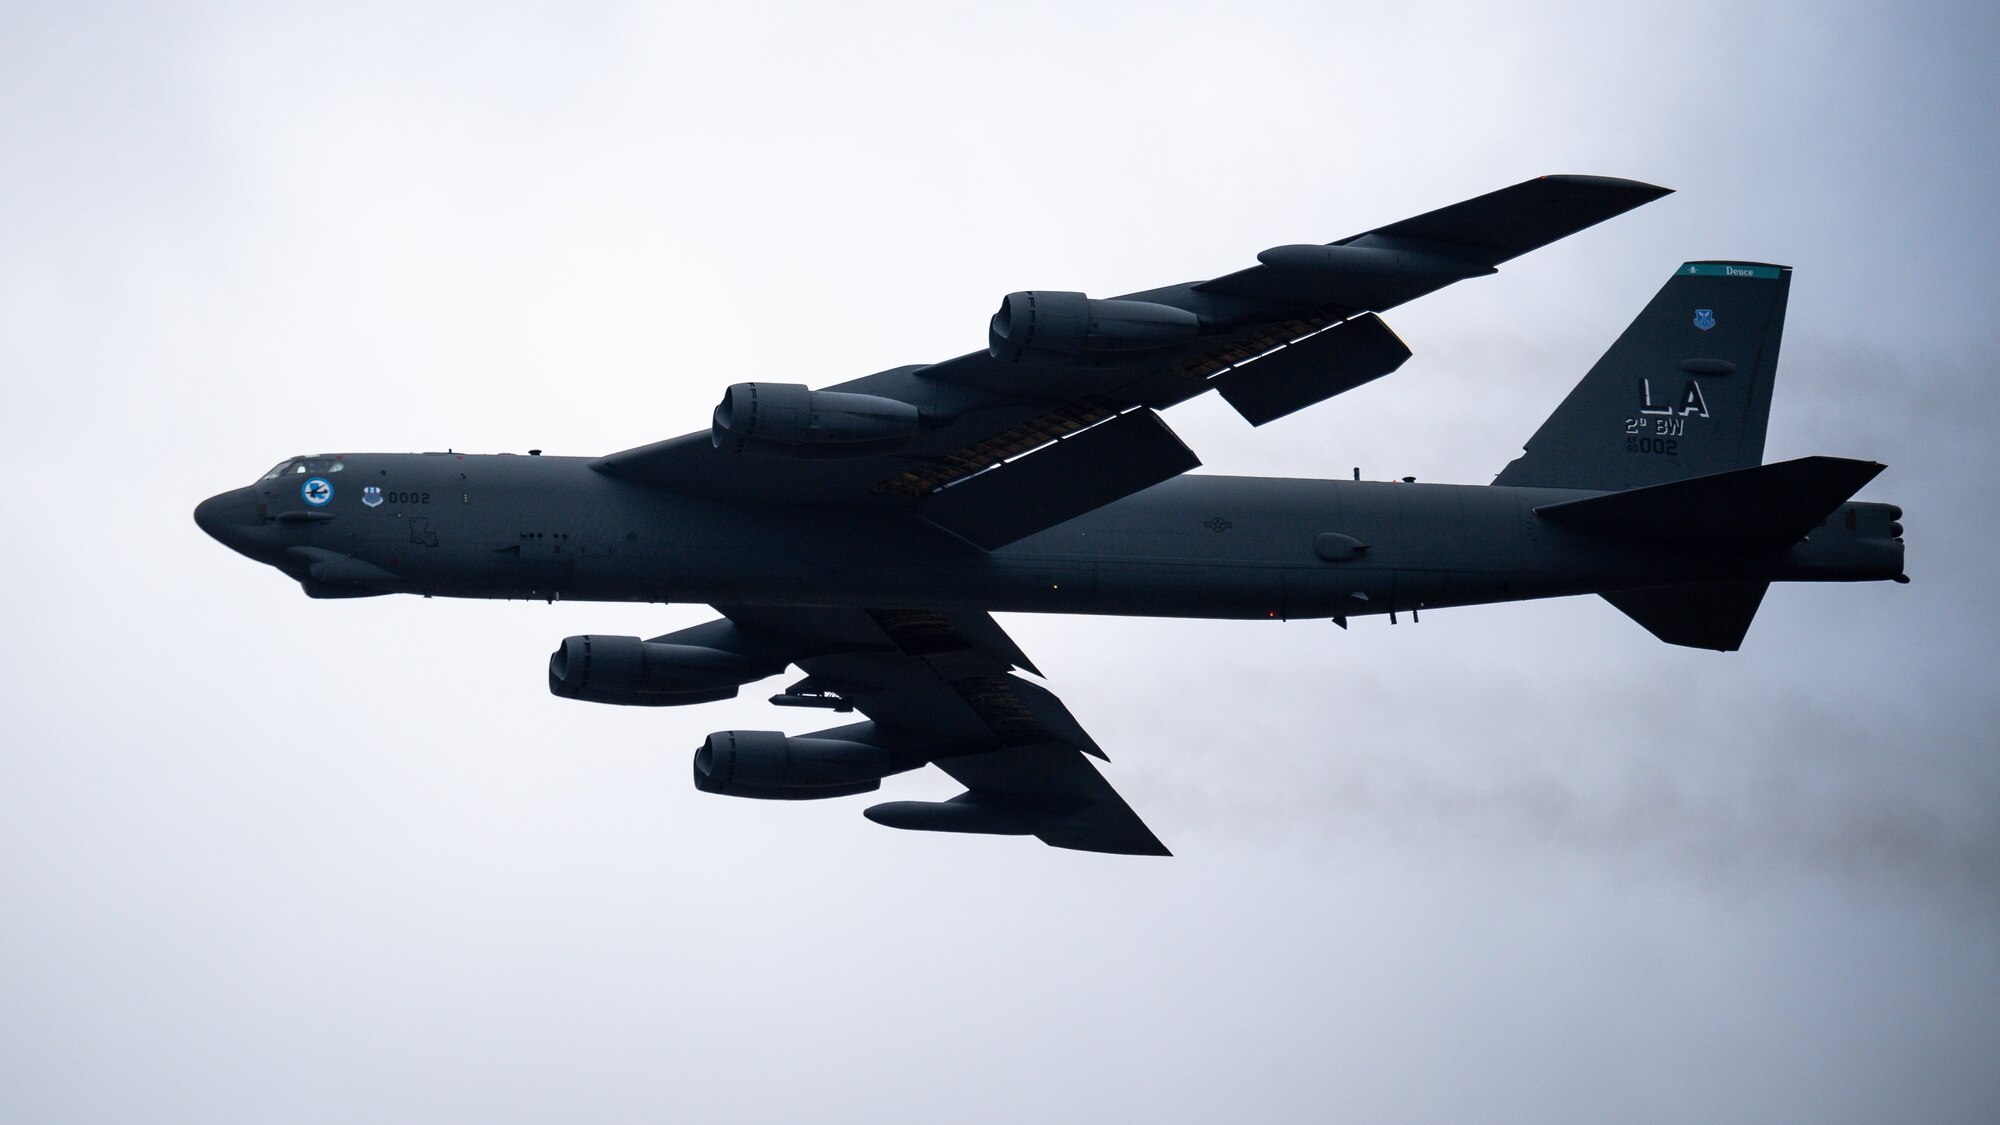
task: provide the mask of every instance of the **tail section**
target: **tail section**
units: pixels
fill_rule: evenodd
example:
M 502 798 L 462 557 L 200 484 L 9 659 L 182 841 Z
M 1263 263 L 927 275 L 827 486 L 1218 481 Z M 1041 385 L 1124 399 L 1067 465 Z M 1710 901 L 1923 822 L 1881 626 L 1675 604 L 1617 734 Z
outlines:
M 1804 537 L 1886 467 L 1879 463 L 1821 455 L 1537 507 L 1538 516 L 1577 529 L 1630 538 L 1712 546 L 1787 547 Z
M 1680 546 L 1783 550 L 1830 521 L 1855 492 L 1884 469 L 1879 463 L 1814 456 L 1540 506 L 1536 514 L 1556 524 L 1601 535 Z M 1739 648 L 1769 583 L 1759 581 L 1706 583 L 1606 592 L 1602 597 L 1665 642 L 1682 646 L 1729 651 Z M 1859 514 L 1850 506 L 1848 528 L 1856 527 Z M 1882 531 L 1900 536 L 1900 527 L 1892 523 Z M 1900 540 L 1895 555 L 1900 570 Z
M 1498 485 L 1620 491 L 1711 475 L 1761 464 L 1791 274 L 1789 267 L 1756 263 L 1692 262 L 1682 266 L 1528 442 L 1523 453 L 1496 477 Z

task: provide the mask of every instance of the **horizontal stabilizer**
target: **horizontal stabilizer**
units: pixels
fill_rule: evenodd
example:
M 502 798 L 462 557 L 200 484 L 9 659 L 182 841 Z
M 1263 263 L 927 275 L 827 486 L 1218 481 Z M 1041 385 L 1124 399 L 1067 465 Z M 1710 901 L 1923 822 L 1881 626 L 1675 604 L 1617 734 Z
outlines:
M 1751 547 L 1785 547 L 1797 542 L 1886 467 L 1880 463 L 1822 456 L 1813 456 L 1538 507 L 1537 514 L 1555 523 L 1586 531 L 1623 537 L 1686 543 Z
M 1214 380 L 1219 394 L 1252 425 L 1260 426 L 1395 371 L 1412 352 L 1378 316 L 1367 314 L 1344 322 L 1231 370 Z
M 1150 410 L 1140 409 L 1123 414 L 933 493 L 917 508 L 920 515 L 937 525 L 987 550 L 997 549 L 1200 466 L 1199 458 Z
M 1603 593 L 1606 600 L 1667 644 L 1720 651 L 1737 651 L 1765 594 L 1768 582 L 1692 585 Z

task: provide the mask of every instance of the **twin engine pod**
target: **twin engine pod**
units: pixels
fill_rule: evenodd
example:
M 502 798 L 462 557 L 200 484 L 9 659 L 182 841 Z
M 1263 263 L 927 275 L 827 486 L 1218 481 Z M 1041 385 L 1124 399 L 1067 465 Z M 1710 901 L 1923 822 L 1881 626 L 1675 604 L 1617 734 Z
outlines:
M 921 766 L 928 759 L 894 752 L 872 742 L 840 738 L 792 737 L 776 731 L 727 731 L 711 734 L 693 758 L 694 784 L 698 790 L 722 795 L 771 800 L 812 800 L 852 795 L 877 790 L 883 777 Z M 864 736 L 873 726 L 867 723 L 824 733 L 848 733 Z
M 922 430 L 920 410 L 910 403 L 875 395 L 813 390 L 802 384 L 742 383 L 730 386 L 713 414 L 711 436 L 715 448 L 731 451 L 772 450 L 819 457 L 868 456 L 900 447 Z
M 735 697 L 741 685 L 763 677 L 744 656 L 723 650 L 694 646 L 643 641 L 635 636 L 580 635 L 566 638 L 549 659 L 549 687 L 559 697 L 619 705 L 668 706 L 701 703 Z
M 711 439 L 716 448 L 734 452 L 773 452 L 820 459 L 871 456 L 899 449 L 923 431 L 925 420 L 918 405 L 885 396 L 836 391 L 816 391 L 803 384 L 754 382 L 731 385 L 712 414 Z M 1079 292 L 1027 291 L 1008 294 L 989 325 L 989 354 L 1008 363 L 1028 360 L 1060 366 L 1093 364 L 1108 356 L 1165 347 L 1199 334 L 1202 322 L 1194 312 L 1151 302 L 1124 300 L 1094 300 Z
M 1198 334 L 1201 322 L 1196 314 L 1180 308 L 1143 301 L 1090 299 L 1081 292 L 1027 291 L 1008 294 L 989 325 L 989 355 L 1006 362 L 1032 361 L 1089 363 L 1098 354 L 1147 350 L 1173 344 Z

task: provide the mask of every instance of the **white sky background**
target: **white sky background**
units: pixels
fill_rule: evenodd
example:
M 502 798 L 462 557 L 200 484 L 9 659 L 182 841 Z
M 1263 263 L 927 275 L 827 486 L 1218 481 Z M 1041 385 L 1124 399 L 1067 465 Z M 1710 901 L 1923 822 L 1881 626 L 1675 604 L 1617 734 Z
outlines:
M 0 673 L 0 1121 L 808 1120 L 1989 1121 L 2000 1115 L 2000 798 L 1991 388 L 2000 373 L 1993 205 L 1997 19 L 1974 8 L 1682 4 L 1653 16 L 1499 5 L 1340 13 L 1322 5 L 881 6 L 818 8 L 0 6 L 0 473 L 10 631 Z M 705 609 L 371 599 L 320 604 L 199 534 L 191 507 L 293 453 L 358 449 L 604 452 L 699 428 L 724 385 L 749 378 L 823 383 L 975 349 L 1002 293 L 1038 286 L 1107 295 L 1239 269 L 1266 245 L 1337 238 L 1549 171 L 1649 179 L 1681 193 L 1389 315 L 1417 356 L 1395 376 L 1256 432 L 1210 401 L 1168 415 L 1213 472 L 1487 481 L 1682 260 L 1731 256 L 1798 267 L 1768 456 L 1872 456 L 1891 467 L 1863 496 L 1904 505 L 1913 585 L 1777 587 L 1737 655 L 1670 649 L 1596 599 L 1435 612 L 1413 627 L 1009 617 L 1005 623 L 1115 760 L 1106 773 L 1179 856 L 1161 862 L 1061 852 L 1025 840 L 892 833 L 860 818 L 866 799 L 777 805 L 696 794 L 687 759 L 709 730 L 809 725 L 759 700 L 666 711 L 580 706 L 545 694 L 544 655 L 570 632 L 662 632 L 707 618 Z M 886 782 L 887 797 L 949 795 L 935 771 Z

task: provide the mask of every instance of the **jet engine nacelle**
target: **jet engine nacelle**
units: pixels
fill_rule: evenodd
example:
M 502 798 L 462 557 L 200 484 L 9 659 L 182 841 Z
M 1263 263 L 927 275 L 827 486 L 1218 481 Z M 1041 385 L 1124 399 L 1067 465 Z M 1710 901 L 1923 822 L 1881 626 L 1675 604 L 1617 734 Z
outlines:
M 759 447 L 776 447 L 791 451 L 849 452 L 870 454 L 901 445 L 922 430 L 919 408 L 909 403 L 876 395 L 811 390 L 803 384 L 743 383 L 730 386 L 713 414 L 712 441 L 717 448 L 738 452 Z
M 567 637 L 550 658 L 549 687 L 556 696 L 592 702 L 649 706 L 685 705 L 734 697 L 741 685 L 757 678 L 747 659 L 736 653 L 704 647 L 643 641 L 635 636 L 584 635 Z
M 878 790 L 882 777 L 913 766 L 895 764 L 889 751 L 879 746 L 847 740 L 789 736 L 775 731 L 722 731 L 711 735 L 693 757 L 694 786 L 701 791 L 748 798 L 788 800 L 821 799 Z
M 1078 292 L 1027 291 L 1008 294 L 989 324 L 989 353 L 995 358 L 1014 363 L 1026 358 L 1053 359 L 1078 359 L 1099 353 L 1145 350 L 1166 346 L 1198 334 L 1200 323 L 1196 314 L 1176 307 L 1149 302 L 1122 300 L 1093 300 Z

